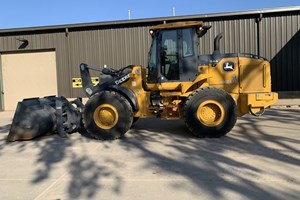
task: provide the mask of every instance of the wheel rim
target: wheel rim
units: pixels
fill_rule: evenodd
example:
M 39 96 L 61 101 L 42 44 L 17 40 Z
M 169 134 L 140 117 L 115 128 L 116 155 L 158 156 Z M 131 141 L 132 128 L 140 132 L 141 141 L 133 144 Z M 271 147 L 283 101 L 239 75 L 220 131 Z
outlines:
M 211 100 L 201 103 L 197 110 L 197 117 L 200 122 L 207 126 L 209 126 L 211 127 L 219 125 L 224 119 L 225 114 L 223 106 L 219 103 L 215 101 Z
M 117 124 L 119 117 L 118 113 L 115 107 L 109 104 L 103 104 L 99 106 L 98 106 L 94 112 L 94 116 L 93 114 L 94 120 L 97 126 L 103 129 L 110 129 L 114 127 Z

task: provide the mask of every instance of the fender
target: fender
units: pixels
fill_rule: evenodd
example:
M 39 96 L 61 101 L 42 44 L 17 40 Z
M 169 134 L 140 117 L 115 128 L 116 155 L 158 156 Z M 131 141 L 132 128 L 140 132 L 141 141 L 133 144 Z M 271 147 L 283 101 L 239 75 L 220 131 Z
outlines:
M 118 94 L 122 94 L 129 102 L 132 107 L 133 111 L 133 112 L 137 112 L 139 109 L 136 96 L 134 94 L 129 88 L 124 87 L 116 85 L 112 85 L 108 86 L 107 90 L 111 90 L 120 93 Z
M 204 81 L 212 77 L 210 74 L 202 74 L 198 76 L 194 81 L 190 83 L 186 83 L 182 84 L 182 88 L 181 90 L 182 94 L 184 94 L 189 91 L 190 88 L 192 88 L 192 86 L 202 81 Z

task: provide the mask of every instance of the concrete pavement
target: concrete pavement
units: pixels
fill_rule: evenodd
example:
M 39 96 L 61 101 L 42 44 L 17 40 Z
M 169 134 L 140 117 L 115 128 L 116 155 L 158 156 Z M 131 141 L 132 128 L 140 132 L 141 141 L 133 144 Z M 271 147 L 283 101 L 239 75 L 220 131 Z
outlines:
M 23 199 L 37 200 L 46 199 L 54 200 L 75 199 L 126 199 L 130 200 L 141 199 L 145 200 L 162 199 L 166 200 L 189 199 L 299 199 L 300 193 L 300 108 L 284 109 L 270 109 L 260 118 L 249 116 L 239 119 L 234 129 L 225 137 L 218 139 L 201 139 L 195 138 L 188 133 L 182 121 L 161 121 L 157 119 L 146 119 L 138 121 L 122 140 L 110 141 L 98 141 L 82 136 L 78 133 L 74 133 L 67 139 L 61 139 L 56 135 L 43 137 L 33 141 L 6 143 L 4 139 L 7 134 L 12 118 L 13 112 L 0 112 L 0 135 L 2 139 L 0 143 L 0 199 L 10 200 Z

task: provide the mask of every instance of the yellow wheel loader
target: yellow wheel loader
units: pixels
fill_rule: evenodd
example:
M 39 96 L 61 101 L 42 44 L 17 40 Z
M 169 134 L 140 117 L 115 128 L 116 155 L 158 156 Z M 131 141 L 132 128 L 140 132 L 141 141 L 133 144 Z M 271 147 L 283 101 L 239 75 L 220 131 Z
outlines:
M 219 49 L 222 33 L 214 39 L 214 52 L 210 55 L 198 55 L 199 39 L 211 28 L 200 22 L 178 22 L 155 26 L 149 29 L 152 39 L 147 69 L 140 66 L 132 65 L 116 70 L 112 68 L 96 68 L 81 63 L 80 68 L 83 88 L 89 99 L 85 105 L 74 106 L 78 108 L 74 121 L 78 122 L 78 115 L 82 116 L 82 123 L 87 132 L 97 139 L 116 139 L 122 137 L 130 128 L 133 123 L 140 118 L 156 117 L 168 120 L 183 119 L 189 131 L 197 137 L 221 137 L 228 133 L 234 126 L 238 116 L 249 114 L 258 115 L 262 113 L 264 109 L 275 103 L 278 99 L 277 93 L 271 92 L 271 82 L 270 63 L 265 59 L 256 55 L 241 53 L 222 54 Z M 89 70 L 96 70 L 100 72 L 100 84 L 93 86 Z M 58 130 L 53 130 L 62 134 L 65 130 L 64 125 Z M 62 120 L 61 124 L 65 124 L 64 118 L 57 114 Z M 19 128 L 13 121 L 12 127 Z M 72 125 L 78 128 L 78 123 Z M 78 129 L 70 129 L 73 131 Z
M 153 39 L 149 55 L 148 69 L 137 66 L 128 66 L 119 70 L 104 68 L 101 73 L 111 78 L 101 79 L 101 83 L 95 87 L 92 85 L 88 70 L 92 68 L 84 64 L 80 66 L 84 89 L 89 98 L 83 110 L 83 121 L 86 129 L 93 137 L 101 139 L 115 139 L 123 136 L 129 129 L 134 119 L 152 117 L 157 117 L 163 119 L 183 119 L 191 133 L 199 137 L 221 137 L 230 131 L 236 123 L 237 117 L 247 114 L 255 114 L 262 111 L 277 101 L 278 97 L 276 93 L 271 93 L 270 63 L 263 58 L 249 54 L 220 54 L 219 44 L 222 34 L 218 35 L 214 42 L 215 51 L 210 55 L 198 55 L 198 38 L 204 35 L 210 27 L 204 26 L 202 22 L 180 22 L 155 26 L 150 29 L 150 33 Z

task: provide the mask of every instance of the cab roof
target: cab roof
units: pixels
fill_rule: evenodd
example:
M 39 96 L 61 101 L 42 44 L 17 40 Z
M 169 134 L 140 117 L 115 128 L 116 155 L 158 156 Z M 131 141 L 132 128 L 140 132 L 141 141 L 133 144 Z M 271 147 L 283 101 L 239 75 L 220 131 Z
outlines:
M 188 27 L 202 27 L 204 26 L 202 21 L 187 21 L 183 22 L 179 22 L 163 24 L 151 27 L 150 29 L 152 30 L 167 29 L 183 28 Z
M 196 32 L 198 36 L 199 37 L 203 36 L 211 27 L 210 25 L 204 25 L 202 21 L 185 21 L 183 22 L 177 22 L 165 24 L 163 24 L 151 27 L 149 30 L 151 36 L 153 37 L 155 32 L 159 30 L 170 29 L 179 29 L 189 27 L 194 27 L 196 28 Z

